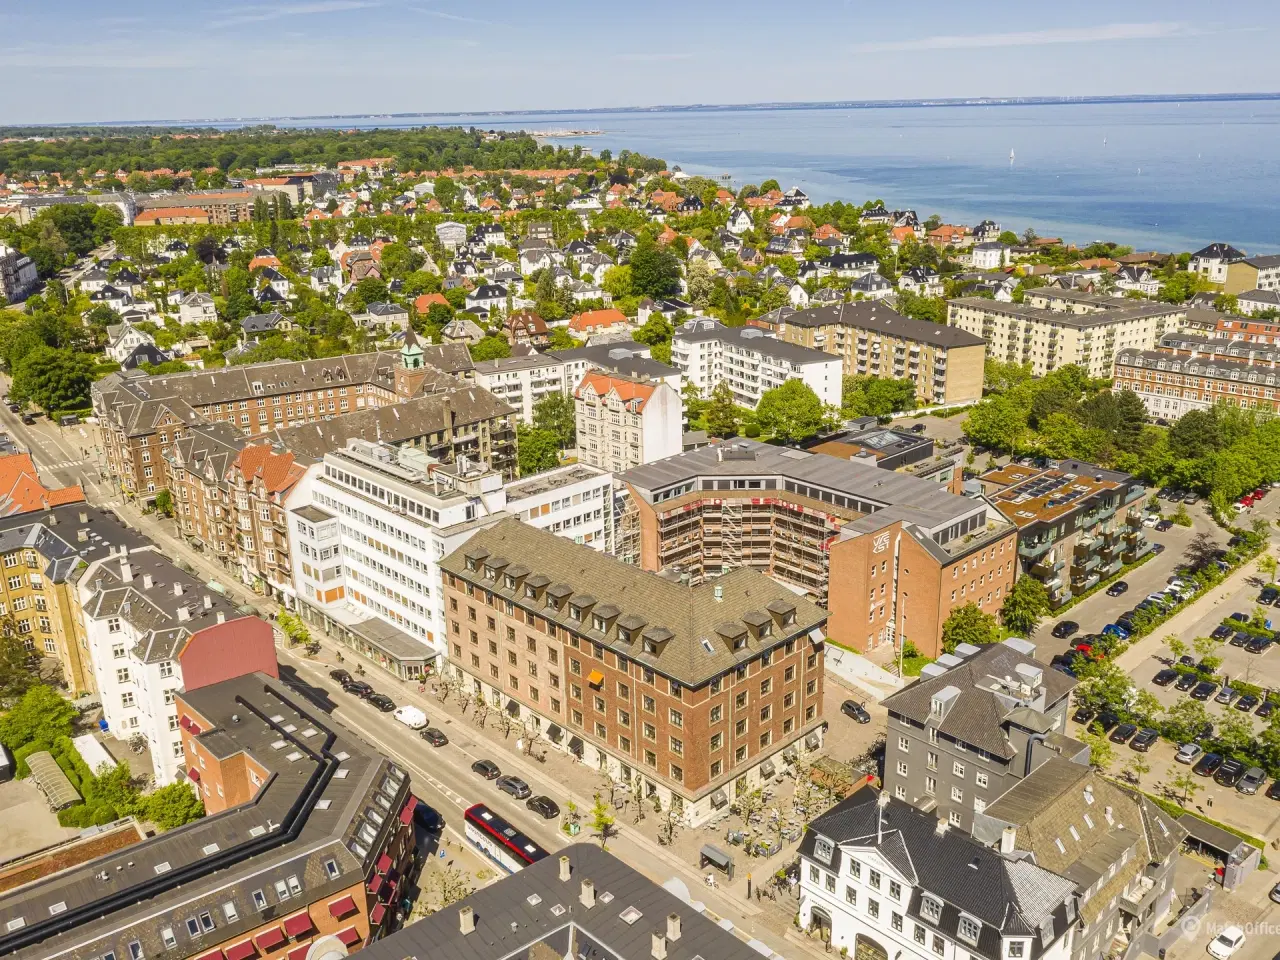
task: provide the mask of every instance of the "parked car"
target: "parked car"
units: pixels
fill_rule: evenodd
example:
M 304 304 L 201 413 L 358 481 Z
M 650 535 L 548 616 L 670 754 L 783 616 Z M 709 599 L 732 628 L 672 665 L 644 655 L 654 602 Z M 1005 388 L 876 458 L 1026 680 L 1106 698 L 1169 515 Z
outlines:
M 420 732 L 421 738 L 435 747 L 441 747 L 445 745 L 449 742 L 447 737 L 439 728 L 428 727 Z
M 840 712 L 853 719 L 860 724 L 865 724 L 870 722 L 871 718 L 864 705 L 856 701 L 850 699 L 843 702 Z
M 924 433 L 926 429 L 926 425 L 922 423 L 918 423 L 910 426 L 910 431 L 914 433 L 920 434 Z
M 374 706 L 380 711 L 385 713 L 395 711 L 397 708 L 393 700 L 387 695 L 380 693 L 374 693 L 366 698 L 367 702 Z
M 1246 644 L 1244 648 L 1248 653 L 1255 654 L 1263 654 L 1272 645 L 1273 641 L 1265 637 L 1258 636 L 1253 638 Z
M 346 692 L 365 699 L 374 694 L 374 689 L 367 683 L 363 681 L 352 679 L 342 683 L 342 689 Z
M 1280 903 L 1280 883 L 1277 883 L 1271 890 L 1269 893 L 1269 899 L 1275 903 Z
M 1163 553 L 1166 549 L 1166 545 L 1162 543 L 1156 543 L 1152 545 L 1152 551 L 1151 551 L 1153 555 L 1159 555 Z
M 1260 698 L 1252 694 L 1246 694 L 1238 699 L 1234 705 L 1237 710 L 1243 712 L 1250 712 L 1259 702 Z
M 1109 738 L 1113 743 L 1121 744 L 1125 743 L 1137 732 L 1138 728 L 1135 724 L 1129 723 L 1121 723 L 1114 729 Z
M 1233 787 L 1238 783 L 1245 773 L 1244 763 L 1231 758 L 1223 760 L 1214 774 L 1214 782 L 1222 786 Z
M 1258 603 L 1266 605 L 1273 605 L 1280 596 L 1280 591 L 1274 587 L 1268 586 L 1262 590 L 1258 598 Z
M 1251 634 L 1241 631 L 1236 631 L 1230 640 L 1229 645 L 1242 648 L 1246 646 L 1253 638 Z
M 1160 518 L 1158 514 L 1148 514 L 1142 522 L 1144 527 L 1155 527 L 1160 522 Z
M 1268 787 L 1264 795 L 1269 799 L 1276 800 L 1280 800 L 1280 778 L 1272 782 Z
M 513 775 L 507 775 L 497 778 L 496 783 L 497 788 L 518 800 L 530 798 L 532 791 L 528 784 L 520 777 Z
M 1232 636 L 1233 632 L 1232 628 L 1224 624 L 1215 628 L 1211 634 L 1212 638 L 1219 641 L 1225 640 Z
M 1184 498 L 1183 503 L 1188 506 L 1193 506 L 1199 504 L 1199 497 L 1193 493 Z
M 1261 768 L 1254 766 L 1248 768 L 1236 786 L 1237 791 L 1244 795 L 1255 795 L 1267 777 Z
M 1218 690 L 1218 684 L 1212 681 L 1200 681 L 1191 692 L 1191 698 L 1203 702 L 1207 702 L 1210 698 Z
M 1193 767 L 1193 772 L 1198 775 L 1206 777 L 1211 776 L 1215 773 L 1222 764 L 1224 759 L 1220 754 L 1214 753 L 1204 753 Z
M 495 779 L 501 775 L 500 768 L 492 760 L 482 759 L 474 762 L 471 766 L 472 771 L 482 776 L 486 779 L 491 780 Z
M 414 810 L 413 817 L 416 823 L 429 832 L 436 832 L 443 828 L 444 824 L 443 817 L 433 808 L 420 800 Z
M 1130 588 L 1126 581 L 1118 581 L 1107 588 L 1106 594 L 1111 597 L 1117 597 L 1122 595 Z
M 549 820 L 557 818 L 560 812 L 558 805 L 549 797 L 542 795 L 531 797 L 526 801 L 526 807 L 545 819 Z
M 78 415 L 72 414 L 68 414 L 60 417 L 58 422 L 60 427 L 75 426 L 80 424 L 80 419 Z
M 1080 627 L 1078 623 L 1070 620 L 1060 622 L 1053 627 L 1052 634 L 1055 638 L 1066 639 L 1070 637 L 1079 631 Z
M 410 705 L 405 705 L 398 708 L 395 712 L 395 719 L 412 729 L 417 730 L 423 729 L 427 724 L 427 715 L 420 708 Z
M 1196 662 L 1195 658 L 1189 655 L 1181 655 L 1178 660 L 1178 664 L 1181 665 L 1196 667 Z
M 1231 614 L 1228 619 L 1236 621 L 1240 623 L 1249 623 L 1250 617 L 1248 614 L 1237 611 Z
M 1208 953 L 1217 960 L 1228 960 L 1240 947 L 1246 939 L 1244 932 L 1238 927 L 1232 926 L 1227 928 L 1209 943 L 1207 949 Z
M 21 406 L 16 403 L 8 403 L 8 409 L 12 412 L 17 413 L 21 411 Z
M 1203 748 L 1197 743 L 1190 742 L 1179 746 L 1174 758 L 1176 762 L 1186 764 L 1193 764 L 1203 753 Z
M 1073 721 L 1083 724 L 1091 720 L 1094 715 L 1094 711 L 1086 706 L 1080 706 L 1075 712 L 1072 717 Z
M 1228 685 L 1224 685 L 1214 698 L 1215 703 L 1226 705 L 1231 703 L 1238 695 L 1236 690 Z
M 35 425 L 35 418 L 30 414 L 24 414 L 21 416 L 21 420 L 24 425 Z
M 1157 672 L 1152 681 L 1156 686 L 1168 686 L 1178 679 L 1179 675 L 1177 671 L 1165 668 Z
M 1118 718 L 1115 714 L 1108 711 L 1104 711 L 1098 715 L 1094 723 L 1100 732 L 1105 733 L 1109 731 L 1119 722 Z
M 1137 733 L 1129 743 L 1130 748 L 1138 752 L 1147 752 L 1153 744 L 1157 742 L 1159 734 L 1155 730 L 1148 728 L 1144 728 Z
M 1163 519 L 1156 523 L 1154 529 L 1158 532 L 1165 532 L 1172 528 L 1173 524 L 1172 520 L 1168 519 Z
M 1277 708 L 1276 702 L 1269 699 L 1264 701 L 1258 708 L 1255 715 L 1260 718 L 1268 718 Z
M 1128 640 L 1131 631 L 1118 623 L 1107 624 L 1102 631 L 1103 635 L 1114 636 L 1122 640 Z
M 1198 676 L 1193 673 L 1184 673 L 1179 676 L 1179 678 L 1174 685 L 1176 690 L 1184 692 L 1191 690 L 1199 681 Z
M 330 678 L 336 681 L 340 684 L 346 684 L 353 680 L 351 675 L 348 671 L 339 668 L 329 671 Z

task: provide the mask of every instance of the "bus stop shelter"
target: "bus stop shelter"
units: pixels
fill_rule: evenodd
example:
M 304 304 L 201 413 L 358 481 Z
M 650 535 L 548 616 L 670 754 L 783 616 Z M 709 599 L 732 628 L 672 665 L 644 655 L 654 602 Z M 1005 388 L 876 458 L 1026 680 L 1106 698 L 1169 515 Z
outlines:
M 734 861 L 732 857 L 722 850 L 712 844 L 705 844 L 701 847 L 699 865 L 700 869 L 711 865 L 724 872 L 728 880 L 732 881 L 734 874 Z

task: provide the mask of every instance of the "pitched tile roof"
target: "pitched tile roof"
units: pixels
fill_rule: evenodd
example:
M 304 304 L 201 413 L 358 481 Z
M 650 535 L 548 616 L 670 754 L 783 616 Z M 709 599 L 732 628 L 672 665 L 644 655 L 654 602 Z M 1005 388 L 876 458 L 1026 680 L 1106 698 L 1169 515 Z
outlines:
M 46 488 L 41 482 L 34 464 L 29 454 L 18 453 L 0 457 L 0 515 L 11 516 L 66 504 L 82 502 L 86 499 L 80 485 L 59 488 Z

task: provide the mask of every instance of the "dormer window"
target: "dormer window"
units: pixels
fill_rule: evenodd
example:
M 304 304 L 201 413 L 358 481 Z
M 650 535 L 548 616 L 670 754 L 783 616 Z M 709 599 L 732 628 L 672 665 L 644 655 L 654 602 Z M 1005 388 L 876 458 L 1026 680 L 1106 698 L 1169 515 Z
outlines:
M 944 711 L 944 703 L 940 699 L 936 699 L 931 700 L 931 715 L 934 717 L 939 718 L 943 717 Z
M 936 924 L 940 918 L 942 907 L 941 902 L 934 897 L 926 895 L 922 899 L 920 908 L 922 916 Z
M 536 599 L 537 595 L 537 591 L 535 587 L 531 585 L 526 585 L 524 589 L 525 591 L 525 597 L 529 599 Z
M 474 572 L 477 568 L 476 561 L 470 558 L 465 558 L 464 562 L 466 570 Z
M 1008 942 L 1006 956 L 1012 960 L 1021 960 L 1025 955 L 1025 941 L 1019 940 L 1012 940 Z
M 658 652 L 658 645 L 654 640 L 646 638 L 643 642 L 643 653 L 656 655 Z
M 981 926 L 980 922 L 973 918 L 966 915 L 962 914 L 959 919 L 957 934 L 959 938 L 971 944 L 977 944 L 981 930 Z
M 830 864 L 834 848 L 832 843 L 829 839 L 820 836 L 815 838 L 814 853 L 815 858 L 825 863 Z
M 582 618 L 582 608 L 571 603 L 569 606 L 569 618 L 575 622 L 580 622 Z
M 597 615 L 592 617 L 592 624 L 594 629 L 600 632 L 607 632 L 608 628 L 608 622 L 602 617 Z
M 760 625 L 758 629 L 758 637 L 762 639 L 770 637 L 772 634 L 772 623 L 766 622 Z
M 516 586 L 516 582 L 515 578 L 507 574 L 504 578 L 504 587 L 509 590 L 514 590 Z
M 782 620 L 783 626 L 793 626 L 796 622 L 796 612 L 793 610 L 783 614 Z
M 741 636 L 733 639 L 733 650 L 736 652 L 745 650 L 747 647 L 747 640 L 745 636 Z
M 494 580 L 496 575 L 493 566 L 486 565 L 484 569 L 484 574 L 485 578 L 490 580 Z
M 626 643 L 632 642 L 633 638 L 632 631 L 628 630 L 625 628 L 619 627 L 617 633 L 619 640 Z

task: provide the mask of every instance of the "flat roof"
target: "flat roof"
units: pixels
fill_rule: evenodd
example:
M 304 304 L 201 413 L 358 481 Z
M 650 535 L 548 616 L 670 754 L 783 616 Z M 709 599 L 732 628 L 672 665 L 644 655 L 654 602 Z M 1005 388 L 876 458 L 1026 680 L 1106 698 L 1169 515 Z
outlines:
M 916 319 L 899 313 L 884 304 L 864 300 L 799 310 L 788 307 L 782 307 L 758 318 L 764 322 L 809 327 L 839 325 L 864 329 L 909 340 L 922 342 L 945 348 L 952 348 L 984 345 L 985 341 L 980 337 L 958 328 Z
M 579 463 L 539 473 L 506 485 L 506 490 L 508 505 L 513 501 L 534 496 L 585 481 L 611 479 L 611 474 L 591 465 Z
M 956 298 L 948 302 L 949 318 L 952 307 L 969 308 L 987 313 L 1069 327 L 1082 328 L 1102 326 L 1134 320 L 1188 313 L 1186 305 L 1148 304 L 1133 306 L 1123 305 L 1133 302 L 1117 300 L 1117 308 L 1081 314 L 1054 311 L 1022 304 L 1006 303 L 980 297 Z
M 1068 459 L 1046 469 L 1013 463 L 989 471 L 978 478 L 985 484 L 1000 487 L 989 496 L 1006 516 L 1020 528 L 1043 522 L 1050 522 L 1092 503 L 1097 495 L 1113 491 L 1122 492 L 1136 480 L 1131 475 Z

